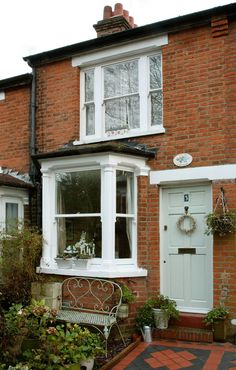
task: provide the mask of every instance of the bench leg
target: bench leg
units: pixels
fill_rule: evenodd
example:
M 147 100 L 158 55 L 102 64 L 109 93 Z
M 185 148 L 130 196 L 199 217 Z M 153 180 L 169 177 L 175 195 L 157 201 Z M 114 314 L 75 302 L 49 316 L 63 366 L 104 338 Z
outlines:
M 120 329 L 119 325 L 116 323 L 117 328 L 119 332 L 119 333 L 124 345 L 126 345 L 124 338 Z

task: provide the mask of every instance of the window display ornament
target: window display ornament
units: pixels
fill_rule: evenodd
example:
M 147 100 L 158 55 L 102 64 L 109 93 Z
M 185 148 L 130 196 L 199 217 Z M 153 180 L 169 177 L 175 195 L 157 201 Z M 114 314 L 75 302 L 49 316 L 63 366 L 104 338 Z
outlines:
M 178 220 L 176 224 L 178 229 L 182 232 L 188 235 L 192 234 L 195 230 L 197 225 L 196 226 L 196 221 L 192 215 L 188 214 L 188 207 L 185 207 L 185 214 L 181 216 Z M 189 220 L 190 227 L 188 228 L 185 227 L 185 220 Z

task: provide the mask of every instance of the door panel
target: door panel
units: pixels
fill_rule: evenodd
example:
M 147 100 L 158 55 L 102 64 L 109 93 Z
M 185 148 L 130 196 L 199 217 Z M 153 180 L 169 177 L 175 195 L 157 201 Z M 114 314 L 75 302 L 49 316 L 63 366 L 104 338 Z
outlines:
M 187 187 L 163 189 L 162 208 L 161 243 L 161 254 L 162 258 L 161 273 L 161 284 L 163 293 L 176 300 L 180 309 L 190 311 L 203 312 L 210 308 L 212 304 L 212 237 L 205 234 L 205 215 L 211 211 L 211 190 L 210 186 L 189 186 Z M 187 206 L 187 213 L 193 217 L 196 223 L 196 229 L 191 233 L 186 233 L 178 229 L 177 224 L 180 217 L 186 213 Z M 185 219 L 183 224 L 184 228 L 189 228 L 189 220 Z

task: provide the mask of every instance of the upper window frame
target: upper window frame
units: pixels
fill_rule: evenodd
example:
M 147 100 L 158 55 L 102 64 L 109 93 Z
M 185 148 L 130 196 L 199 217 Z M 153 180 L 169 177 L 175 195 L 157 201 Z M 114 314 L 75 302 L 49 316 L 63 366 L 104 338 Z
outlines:
M 159 124 L 151 127 L 151 122 L 148 118 L 151 112 L 148 112 L 148 104 L 140 101 L 140 115 L 140 128 L 130 130 L 125 133 L 116 132 L 116 135 L 104 135 L 105 130 L 101 131 L 105 124 L 101 112 L 96 117 L 96 125 L 97 129 L 95 135 L 86 135 L 86 125 L 84 103 L 85 84 L 84 71 L 94 68 L 97 75 L 99 86 L 102 87 L 102 67 L 106 65 L 113 64 L 128 60 L 138 59 L 142 58 L 142 65 L 139 69 L 139 77 L 146 78 L 146 87 L 142 84 L 141 89 L 146 89 L 142 92 L 147 95 L 146 102 L 150 99 L 149 93 L 147 90 L 149 87 L 149 78 L 147 74 L 149 71 L 149 62 L 145 64 L 144 59 L 159 53 L 161 54 L 161 47 L 168 44 L 168 34 L 163 34 L 163 35 L 145 40 L 128 43 L 113 47 L 107 47 L 103 49 L 93 51 L 76 56 L 72 58 L 72 67 L 80 67 L 81 71 L 80 76 L 80 94 L 81 98 L 80 105 L 80 139 L 74 141 L 74 145 L 79 145 L 85 143 L 104 141 L 141 136 L 163 133 L 165 132 L 164 126 Z M 103 92 L 100 87 L 99 93 L 103 95 Z M 143 75 L 145 72 L 145 77 Z

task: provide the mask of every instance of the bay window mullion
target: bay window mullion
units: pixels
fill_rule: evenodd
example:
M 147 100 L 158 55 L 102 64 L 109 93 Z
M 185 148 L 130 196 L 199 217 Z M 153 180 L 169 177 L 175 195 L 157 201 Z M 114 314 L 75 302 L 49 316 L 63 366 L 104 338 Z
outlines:
M 103 264 L 108 264 L 113 262 L 114 258 L 115 232 L 114 234 L 115 222 L 115 205 L 114 201 L 115 197 L 115 170 L 112 165 L 108 165 L 103 167 L 102 171 L 101 184 L 102 193 L 101 194 L 102 225 L 102 254 Z

